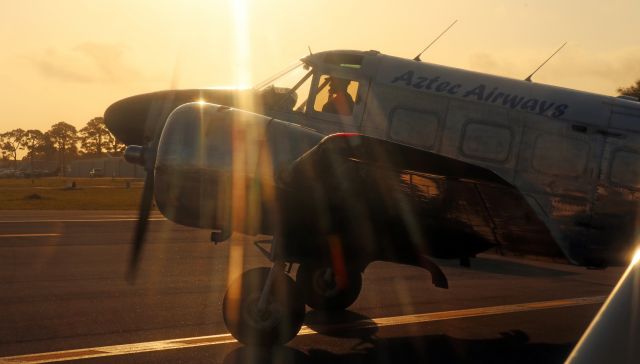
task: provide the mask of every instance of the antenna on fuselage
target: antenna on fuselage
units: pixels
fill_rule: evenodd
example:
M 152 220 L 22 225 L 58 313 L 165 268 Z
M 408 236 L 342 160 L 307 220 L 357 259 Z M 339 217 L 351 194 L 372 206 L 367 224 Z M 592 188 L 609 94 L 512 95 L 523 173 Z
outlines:
M 539 70 L 553 57 L 567 44 L 566 40 L 562 45 L 535 70 L 525 79 L 525 81 L 532 82 L 532 76 Z
M 426 47 L 416 56 L 412 59 L 415 61 L 421 61 L 420 56 L 427 50 L 455 24 L 458 20 L 456 20 L 451 24 Z
M 308 45 L 309 54 L 310 56 L 313 55 L 312 51 L 310 47 L 310 45 Z

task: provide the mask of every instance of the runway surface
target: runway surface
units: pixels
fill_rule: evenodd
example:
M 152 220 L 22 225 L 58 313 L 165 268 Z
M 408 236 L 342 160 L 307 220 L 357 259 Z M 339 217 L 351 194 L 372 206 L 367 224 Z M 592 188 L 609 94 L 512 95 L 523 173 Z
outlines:
M 209 363 L 276 362 L 280 363 L 505 362 L 562 362 L 621 275 L 623 268 L 596 270 L 564 265 L 500 257 L 488 254 L 472 260 L 470 268 L 461 267 L 454 261 L 439 261 L 448 277 L 450 288 L 446 290 L 432 287 L 429 273 L 419 268 L 377 262 L 366 268 L 362 294 L 348 312 L 331 316 L 308 310 L 304 328 L 299 336 L 286 346 L 266 352 L 244 347 L 233 340 L 222 322 L 221 305 L 228 279 L 251 267 L 267 266 L 268 262 L 253 246 L 254 237 L 234 235 L 230 242 L 215 245 L 208 240 L 210 232 L 180 226 L 153 214 L 139 276 L 133 285 L 124 280 L 136 212 L 129 211 L 0 211 L 0 362 L 43 362 L 74 359 L 78 362 L 116 362 L 131 363 L 158 362 Z M 235 260 L 236 264 L 229 264 L 231 252 Z

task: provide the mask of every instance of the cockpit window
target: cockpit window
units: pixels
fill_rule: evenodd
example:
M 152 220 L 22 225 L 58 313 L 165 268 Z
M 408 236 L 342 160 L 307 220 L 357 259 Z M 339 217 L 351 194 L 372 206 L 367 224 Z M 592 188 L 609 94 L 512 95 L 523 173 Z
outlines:
M 317 89 L 314 107 L 315 111 L 343 116 L 350 116 L 352 115 L 359 85 L 358 81 L 328 75 L 324 75 L 319 78 L 319 83 Z
M 272 108 L 284 110 L 304 111 L 304 106 L 310 90 L 312 70 L 310 70 L 308 66 L 301 62 L 289 67 L 253 87 L 262 93 L 266 105 Z

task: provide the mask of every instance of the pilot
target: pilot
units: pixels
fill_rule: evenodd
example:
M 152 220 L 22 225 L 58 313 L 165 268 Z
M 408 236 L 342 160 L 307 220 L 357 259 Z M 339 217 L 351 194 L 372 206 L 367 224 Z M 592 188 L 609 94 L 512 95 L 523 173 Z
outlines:
M 354 105 L 354 101 L 348 90 L 350 80 L 334 77 L 330 77 L 329 96 L 327 101 L 322 108 L 322 112 L 332 113 L 344 116 L 348 116 L 352 115 Z

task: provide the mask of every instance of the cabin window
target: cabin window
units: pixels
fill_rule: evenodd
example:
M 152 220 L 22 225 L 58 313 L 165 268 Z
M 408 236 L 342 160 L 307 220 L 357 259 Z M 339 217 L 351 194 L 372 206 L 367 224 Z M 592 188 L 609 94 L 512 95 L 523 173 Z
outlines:
M 623 150 L 619 150 L 613 153 L 610 171 L 610 178 L 611 182 L 621 185 L 634 188 L 640 188 L 640 154 L 631 151 Z
M 590 149 L 589 145 L 586 141 L 564 137 L 556 135 L 541 134 L 536 138 L 533 150 L 532 167 L 539 172 L 555 175 L 569 177 L 576 177 L 580 176 L 584 173 L 587 163 Z
M 404 109 L 396 109 L 392 114 L 390 126 L 390 139 L 402 143 L 427 149 L 433 148 L 436 142 L 438 130 L 438 118 L 437 114 L 433 113 L 415 111 Z
M 512 132 L 508 127 L 493 125 L 481 122 L 469 122 L 464 127 L 462 134 L 461 151 L 465 156 L 476 159 L 497 162 L 503 162 L 507 160 L 509 156 L 513 137 Z
M 322 75 L 317 86 L 314 108 L 315 111 L 342 116 L 352 116 L 359 85 L 358 81 L 350 79 L 326 75 Z

